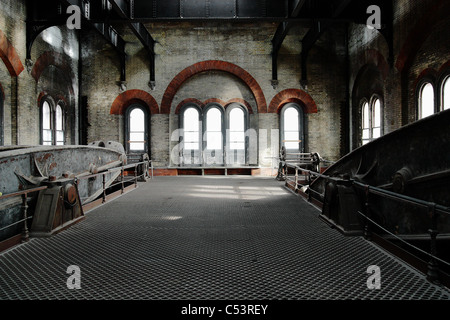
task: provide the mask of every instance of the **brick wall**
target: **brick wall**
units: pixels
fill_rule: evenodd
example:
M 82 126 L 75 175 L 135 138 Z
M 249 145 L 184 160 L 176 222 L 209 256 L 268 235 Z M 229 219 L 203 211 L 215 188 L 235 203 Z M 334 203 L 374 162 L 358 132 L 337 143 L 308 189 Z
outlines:
M 411 1 L 403 0 L 393 1 L 394 30 L 393 35 L 393 60 L 391 65 L 389 61 L 389 47 L 385 38 L 377 30 L 370 30 L 363 25 L 350 24 L 349 30 L 350 77 L 349 86 L 349 93 L 352 98 L 351 110 L 351 147 L 356 148 L 359 144 L 358 132 L 361 120 L 359 106 L 360 98 L 355 92 L 373 89 L 372 91 L 380 90 L 384 101 L 384 133 L 388 133 L 406 124 L 417 120 L 417 104 L 416 89 L 418 80 L 423 72 L 428 69 L 437 71 L 450 60 L 449 48 L 450 42 L 447 31 L 450 24 L 450 20 L 445 18 L 448 13 L 449 6 L 446 1 L 438 0 Z M 368 67 L 379 72 L 376 76 L 360 77 Z
M 307 150 L 318 152 L 325 158 L 336 161 L 347 151 L 358 146 L 358 132 L 360 123 L 359 104 L 360 97 L 370 91 L 380 91 L 384 102 L 384 132 L 388 133 L 415 119 L 416 106 L 415 85 L 426 68 L 439 73 L 440 68 L 450 60 L 450 42 L 447 35 L 449 20 L 444 15 L 449 6 L 444 0 L 430 0 L 416 1 L 398 0 L 393 2 L 394 30 L 393 62 L 389 61 L 389 47 L 387 41 L 378 31 L 354 24 L 337 24 L 325 32 L 310 52 L 307 63 L 307 87 L 301 87 L 301 41 L 305 30 L 300 25 L 291 29 L 281 47 L 278 59 L 278 85 L 274 88 L 271 83 L 272 73 L 271 40 L 277 27 L 277 23 L 261 22 L 255 24 L 244 22 L 182 22 L 148 23 L 146 27 L 156 41 L 155 52 L 156 88 L 149 88 L 150 72 L 147 54 L 132 32 L 125 27 L 118 28 L 127 42 L 126 81 L 127 91 L 144 92 L 157 102 L 151 105 L 151 154 L 156 166 L 165 167 L 171 165 L 171 153 L 179 141 L 173 135 L 179 125 L 176 109 L 185 99 L 194 99 L 203 103 L 212 99 L 226 102 L 233 99 L 244 103 L 254 111 L 250 116 L 250 126 L 259 136 L 258 158 L 260 166 L 271 167 L 270 157 L 278 155 L 279 141 L 279 118 L 276 106 L 269 110 L 270 104 L 278 94 L 292 89 L 301 90 L 314 102 L 317 112 L 307 114 L 305 126 Z M 37 144 L 39 140 L 39 120 L 38 98 L 44 91 L 64 96 L 68 103 L 67 142 L 78 143 L 79 89 L 87 101 L 87 141 L 114 140 L 124 143 L 124 116 L 111 109 L 122 92 L 117 83 L 120 79 L 119 57 L 112 47 L 94 30 L 85 29 L 81 30 L 81 44 L 78 44 L 77 33 L 64 27 L 55 27 L 39 35 L 32 48 L 33 72 L 24 71 L 12 78 L 6 64 L 0 64 L 0 80 L 4 93 L 4 144 Z M 1 0 L 0 29 L 15 49 L 22 65 L 26 65 L 25 1 Z M 78 45 L 81 45 L 81 59 L 82 87 L 78 88 Z M 204 67 L 204 61 L 212 61 L 212 67 L 196 72 L 189 68 Z M 192 73 L 183 79 L 183 72 Z M 121 111 L 125 107 L 114 105 Z M 125 105 L 131 101 L 119 101 Z

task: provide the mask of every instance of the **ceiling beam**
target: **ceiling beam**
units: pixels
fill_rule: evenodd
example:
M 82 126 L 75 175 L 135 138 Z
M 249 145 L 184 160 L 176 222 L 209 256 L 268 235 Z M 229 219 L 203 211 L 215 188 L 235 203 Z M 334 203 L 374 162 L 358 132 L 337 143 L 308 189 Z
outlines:
M 133 22 L 133 12 L 134 0 L 127 1 L 123 0 L 108 0 L 111 5 L 120 18 L 125 19 L 126 23 L 131 30 L 139 40 L 147 52 L 150 60 L 150 87 L 154 87 L 155 75 L 155 54 L 154 49 L 155 41 L 144 25 L 140 22 Z
M 306 86 L 307 82 L 307 59 L 310 51 L 316 42 L 320 39 L 321 35 L 337 21 L 341 15 L 349 6 L 353 0 L 336 0 L 332 2 L 335 4 L 335 5 L 331 15 L 332 20 L 321 21 L 323 20 L 316 20 L 303 38 L 302 41 L 301 64 L 302 75 L 300 81 L 303 86 Z
M 294 23 L 289 21 L 284 21 L 279 24 L 272 40 L 272 82 L 273 86 L 276 86 L 278 78 L 277 73 L 277 67 L 278 53 L 281 47 L 283 42 L 289 31 L 289 30 Z M 292 3 L 293 7 L 291 12 L 288 17 L 295 18 L 299 15 L 302 8 L 306 1 L 307 0 L 293 0 Z
M 324 32 L 326 30 L 332 26 L 337 20 L 339 17 L 350 4 L 354 0 L 342 0 L 337 3 L 334 10 L 332 13 L 331 19 L 324 20 L 318 19 L 314 21 L 313 25 L 309 30 L 302 40 L 302 52 L 304 51 L 307 53 L 321 36 Z

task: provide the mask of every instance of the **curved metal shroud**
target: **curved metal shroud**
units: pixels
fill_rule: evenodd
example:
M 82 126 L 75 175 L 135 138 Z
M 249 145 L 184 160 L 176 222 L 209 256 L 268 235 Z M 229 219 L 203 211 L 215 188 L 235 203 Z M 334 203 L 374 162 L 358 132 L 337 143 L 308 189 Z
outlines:
M 369 143 L 353 151 L 328 168 L 323 174 L 343 181 L 351 180 L 397 193 L 450 208 L 450 109 L 410 124 Z M 430 219 L 427 210 L 420 210 L 411 206 L 378 196 L 371 196 L 370 209 L 372 216 L 378 223 L 395 234 L 404 235 L 415 235 L 428 233 L 430 226 Z M 353 188 L 354 195 L 350 201 L 339 199 L 337 183 L 331 182 L 323 177 L 318 177 L 310 186 L 311 196 L 324 204 L 323 211 L 328 217 L 333 216 L 328 210 L 334 211 L 334 215 L 339 215 L 339 208 L 353 207 L 364 208 L 367 199 L 363 191 Z M 441 214 L 435 219 L 439 233 L 450 233 L 450 223 L 449 214 Z M 353 212 L 355 218 L 358 212 Z

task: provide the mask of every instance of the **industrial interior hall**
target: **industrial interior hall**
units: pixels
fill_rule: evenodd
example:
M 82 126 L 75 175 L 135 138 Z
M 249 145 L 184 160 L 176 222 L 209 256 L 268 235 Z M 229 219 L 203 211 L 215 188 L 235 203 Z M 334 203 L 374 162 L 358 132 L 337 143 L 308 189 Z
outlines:
M 75 0 L 0 0 L 0 227 L 0 301 L 25 300 L 249 301 L 245 310 L 226 305 L 209 309 L 189 304 L 170 311 L 178 315 L 259 314 L 277 316 L 269 301 L 360 300 L 450 300 L 450 179 L 450 2 L 446 0 Z

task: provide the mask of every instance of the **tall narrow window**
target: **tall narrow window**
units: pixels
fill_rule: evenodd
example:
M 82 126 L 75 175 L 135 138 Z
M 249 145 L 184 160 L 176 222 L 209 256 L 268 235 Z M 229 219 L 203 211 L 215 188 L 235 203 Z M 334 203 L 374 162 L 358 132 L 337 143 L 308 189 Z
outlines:
M 51 145 L 53 144 L 52 123 L 52 115 L 51 108 L 48 102 L 44 100 L 42 107 L 42 144 L 45 145 Z
M 450 109 L 450 76 L 448 76 L 444 81 L 442 87 L 442 110 L 445 110 Z
M 281 130 L 282 138 L 281 145 L 287 149 L 295 152 L 302 152 L 304 143 L 303 141 L 303 114 L 302 110 L 298 105 L 294 104 L 288 104 L 282 109 L 281 116 Z
M 430 83 L 425 83 L 422 87 L 420 92 L 419 105 L 419 119 L 421 119 L 430 116 L 430 115 L 434 114 L 435 110 L 434 95 L 434 88 L 432 84 Z
M 210 108 L 206 114 L 206 148 L 209 150 L 217 150 L 222 149 L 222 115 L 221 111 L 217 108 Z
M 375 99 L 373 102 L 372 115 L 372 139 L 376 139 L 380 137 L 381 135 L 381 104 L 379 99 Z
M 55 117 L 55 121 L 56 141 L 56 145 L 64 145 L 64 119 L 62 106 L 58 104 L 56 107 Z
M 361 115 L 361 127 L 362 131 L 361 140 L 362 146 L 382 136 L 383 132 L 382 123 L 383 123 L 382 118 L 383 114 L 382 109 L 382 105 L 381 101 L 377 96 L 373 96 L 369 103 L 365 98 L 362 104 Z
M 245 120 L 244 111 L 240 108 L 233 108 L 229 115 L 229 120 L 230 126 L 229 130 L 230 138 L 230 150 L 245 150 Z
M 145 149 L 146 138 L 145 137 L 146 130 L 145 129 L 145 116 L 144 112 L 141 108 L 137 107 L 131 110 L 129 117 L 129 151 L 133 152 L 138 151 L 144 151 Z
M 199 116 L 199 112 L 195 107 L 190 107 L 184 111 L 183 116 L 184 141 L 184 149 L 191 150 L 198 150 L 200 146 L 199 140 L 200 136 Z
M 363 145 L 371 141 L 370 132 L 370 110 L 368 102 L 364 102 L 362 108 L 362 143 Z

